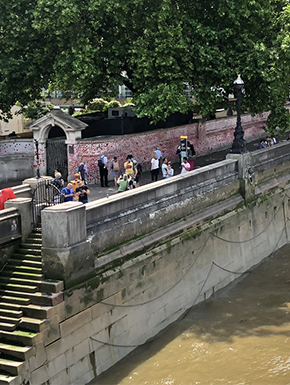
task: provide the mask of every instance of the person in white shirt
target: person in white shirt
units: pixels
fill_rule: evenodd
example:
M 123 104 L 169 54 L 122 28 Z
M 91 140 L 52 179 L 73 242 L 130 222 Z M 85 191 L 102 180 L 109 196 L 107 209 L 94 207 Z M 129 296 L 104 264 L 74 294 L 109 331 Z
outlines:
M 152 182 L 158 180 L 159 168 L 159 162 L 157 154 L 154 151 L 151 161 L 151 178 Z
M 183 159 L 181 165 L 181 174 L 183 174 L 189 172 L 191 168 L 190 164 L 187 159 L 187 157 L 183 157 Z

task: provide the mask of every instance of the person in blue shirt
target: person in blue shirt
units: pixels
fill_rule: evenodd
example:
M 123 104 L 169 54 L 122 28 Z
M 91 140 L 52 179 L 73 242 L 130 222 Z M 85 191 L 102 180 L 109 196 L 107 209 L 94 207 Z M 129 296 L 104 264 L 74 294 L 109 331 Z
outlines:
M 68 183 L 66 187 L 61 190 L 61 194 L 65 195 L 64 196 L 64 202 L 73 201 L 74 193 L 74 189 L 73 191 L 72 184 L 70 183 Z

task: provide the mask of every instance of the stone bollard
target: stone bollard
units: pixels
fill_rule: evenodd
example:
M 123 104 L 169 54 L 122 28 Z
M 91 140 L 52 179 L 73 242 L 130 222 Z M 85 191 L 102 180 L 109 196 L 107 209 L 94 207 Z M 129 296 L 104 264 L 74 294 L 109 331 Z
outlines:
M 90 245 L 87 241 L 86 216 L 86 206 L 79 202 L 68 202 L 49 207 L 42 211 L 42 246 L 43 270 L 46 278 L 64 280 L 67 288 L 77 278 L 91 272 L 94 266 L 94 257 L 91 251 Z

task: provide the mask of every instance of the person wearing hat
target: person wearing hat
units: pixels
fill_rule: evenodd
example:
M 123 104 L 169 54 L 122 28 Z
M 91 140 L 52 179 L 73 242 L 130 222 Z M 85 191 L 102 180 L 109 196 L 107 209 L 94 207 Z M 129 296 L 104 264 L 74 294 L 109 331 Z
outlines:
M 111 177 L 114 179 L 115 188 L 117 186 L 117 182 L 120 175 L 120 166 L 118 161 L 117 156 L 114 156 L 113 160 L 112 160 L 110 169 L 110 173 Z

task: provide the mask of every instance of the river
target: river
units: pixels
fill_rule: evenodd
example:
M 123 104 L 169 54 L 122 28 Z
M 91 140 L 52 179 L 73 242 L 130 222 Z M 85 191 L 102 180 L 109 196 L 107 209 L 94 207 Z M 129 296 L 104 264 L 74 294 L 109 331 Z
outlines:
M 221 293 L 205 303 L 194 307 L 186 314 L 184 318 L 174 324 L 153 341 L 137 349 L 123 360 L 91 383 L 93 385 L 220 385 L 290 385 L 290 245 L 286 245 L 276 252 L 274 256 L 268 258 L 242 280 L 238 281 L 234 287 Z

